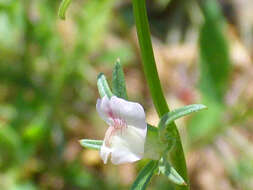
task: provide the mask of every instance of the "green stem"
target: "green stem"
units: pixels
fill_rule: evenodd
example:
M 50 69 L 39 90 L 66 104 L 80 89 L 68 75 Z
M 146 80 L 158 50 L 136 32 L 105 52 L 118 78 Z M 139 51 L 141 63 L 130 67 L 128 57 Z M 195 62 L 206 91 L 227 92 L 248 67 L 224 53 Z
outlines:
M 142 60 L 143 62 L 144 71 L 147 81 L 151 94 L 157 112 L 160 117 L 169 112 L 169 108 L 167 104 L 164 96 L 162 90 L 158 74 L 154 57 L 150 34 L 146 8 L 145 0 L 133 0 L 133 8 L 135 19 L 137 31 L 138 38 L 140 46 Z M 174 122 L 171 125 L 171 129 L 176 131 L 176 144 L 173 150 L 170 155 L 172 164 L 175 168 L 188 184 L 188 180 L 186 164 L 183 150 L 181 142 L 179 133 Z M 176 189 L 185 190 L 189 189 L 189 186 L 177 186 Z
M 164 96 L 162 90 L 160 82 L 158 75 L 155 61 L 152 46 L 147 16 L 145 2 L 144 0 L 133 0 L 133 6 L 138 37 L 141 51 L 142 61 L 143 59 L 144 69 L 145 75 L 150 89 L 154 104 L 159 116 L 161 117 L 161 116 L 169 111 L 169 109 Z

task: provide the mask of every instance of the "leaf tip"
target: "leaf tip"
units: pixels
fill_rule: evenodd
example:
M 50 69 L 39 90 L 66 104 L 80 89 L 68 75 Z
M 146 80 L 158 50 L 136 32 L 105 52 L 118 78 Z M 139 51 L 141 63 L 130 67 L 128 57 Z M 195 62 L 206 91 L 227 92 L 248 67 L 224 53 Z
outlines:
M 116 60 L 116 64 L 120 64 L 120 59 L 119 56 Z
M 194 108 L 194 111 L 192 112 L 202 111 L 200 110 L 208 109 L 208 107 L 202 104 L 191 104 L 193 105 L 188 105 Z
M 61 20 L 66 20 L 66 19 L 65 15 L 62 15 L 60 14 L 58 15 Z
M 72 0 L 62 0 L 62 1 L 59 8 L 58 13 L 58 17 L 63 20 L 65 20 L 66 17 L 65 16 L 67 10 Z
M 201 110 L 202 109 L 208 109 L 208 107 L 202 104 L 198 104 Z
M 84 139 L 81 139 L 77 141 L 79 142 L 82 147 L 83 145 L 83 143 Z
M 104 77 L 104 73 L 100 72 L 97 77 L 97 79 L 101 79 L 99 78 Z
M 114 72 L 116 72 L 120 69 L 123 69 L 121 67 L 121 63 L 120 58 L 117 58 L 114 66 Z

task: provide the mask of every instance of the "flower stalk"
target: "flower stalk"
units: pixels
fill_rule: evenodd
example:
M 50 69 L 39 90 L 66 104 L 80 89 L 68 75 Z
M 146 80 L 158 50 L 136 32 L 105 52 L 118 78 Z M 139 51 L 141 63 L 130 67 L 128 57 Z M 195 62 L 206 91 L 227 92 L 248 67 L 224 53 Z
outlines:
M 133 9 L 136 25 L 138 39 L 140 47 L 141 56 L 145 75 L 151 94 L 154 105 L 159 116 L 160 117 L 169 112 L 169 108 L 166 102 L 161 86 L 156 66 L 151 40 L 148 20 L 146 8 L 145 0 L 133 0 Z M 172 122 L 168 128 L 177 134 L 175 135 L 176 141 L 174 149 L 170 153 L 170 159 L 172 164 L 179 173 L 184 179 L 188 185 L 188 178 L 185 158 L 181 141 L 179 133 L 174 122 Z M 190 186 L 176 186 L 176 189 L 181 190 L 188 190 Z

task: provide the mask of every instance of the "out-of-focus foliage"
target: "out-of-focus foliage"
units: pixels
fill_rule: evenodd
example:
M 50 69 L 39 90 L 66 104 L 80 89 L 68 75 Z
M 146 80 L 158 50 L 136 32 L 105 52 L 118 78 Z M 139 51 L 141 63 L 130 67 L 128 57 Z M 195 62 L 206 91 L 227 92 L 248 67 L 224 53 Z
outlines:
M 11 0 L 0 2 L 0 78 L 1 82 L 0 89 L 1 102 L 0 141 L 0 164 L 1 172 L 0 189 L 86 189 L 109 189 L 114 188 L 112 184 L 105 185 L 102 175 L 98 175 L 94 169 L 85 167 L 82 163 L 81 155 L 78 139 L 86 135 L 85 130 L 90 130 L 89 124 L 84 123 L 74 124 L 80 120 L 86 120 L 93 117 L 93 112 L 89 111 L 95 104 L 96 90 L 94 86 L 97 74 L 96 67 L 109 67 L 118 56 L 127 64 L 133 57 L 131 47 L 127 41 L 119 40 L 115 46 L 108 47 L 105 43 L 106 36 L 110 38 L 109 27 L 113 14 L 113 8 L 115 1 L 111 0 L 79 2 L 73 5 L 70 18 L 65 22 L 59 20 L 56 14 L 60 1 L 24 1 Z
M 99 119 L 95 109 L 97 95 L 96 78 L 99 72 L 112 73 L 113 65 L 118 57 L 124 67 L 126 86 L 129 98 L 141 102 L 147 113 L 148 122 L 157 126 L 158 121 L 146 87 L 140 64 L 131 6 L 131 1 L 99 0 L 72 1 L 67 12 L 65 21 L 59 20 L 57 13 L 61 1 L 43 0 L 0 0 L 0 189 L 13 190 L 29 190 L 48 189 L 53 190 L 90 189 L 127 189 L 134 180 L 137 173 L 148 161 L 144 160 L 135 165 L 125 165 L 117 167 L 102 164 L 97 151 L 83 149 L 79 144 L 81 138 L 102 140 L 106 125 Z M 253 188 L 252 180 L 253 176 L 253 151 L 252 146 L 253 132 L 252 128 L 253 120 L 253 94 L 251 86 L 253 79 L 252 57 L 253 39 L 251 34 L 253 25 L 252 14 L 253 4 L 251 0 L 215 1 L 200 1 L 155 0 L 147 2 L 148 13 L 154 38 L 153 43 L 159 73 L 167 99 L 173 109 L 192 103 L 205 103 L 210 109 L 189 120 L 178 120 L 183 140 L 188 139 L 184 144 L 188 149 L 186 154 L 192 189 L 249 190 Z M 171 185 L 165 176 L 152 180 L 149 189 L 170 189 Z M 189 126 L 186 131 L 184 126 Z
M 229 57 L 229 50 L 225 33 L 225 26 L 223 15 L 222 17 L 220 8 L 215 1 L 210 1 L 208 0 L 203 3 L 203 13 L 205 21 L 203 25 L 200 30 L 199 38 L 199 42 L 200 60 L 199 60 L 201 76 L 199 80 L 200 91 L 201 91 L 203 101 L 208 107 L 208 111 L 205 113 L 200 113 L 196 115 L 192 118 L 191 122 L 188 127 L 189 138 L 192 142 L 197 141 L 202 137 L 202 141 L 206 140 L 207 141 L 214 135 L 220 132 L 223 127 L 219 126 L 220 121 L 224 115 L 224 97 L 228 86 L 230 70 L 231 70 L 231 65 Z

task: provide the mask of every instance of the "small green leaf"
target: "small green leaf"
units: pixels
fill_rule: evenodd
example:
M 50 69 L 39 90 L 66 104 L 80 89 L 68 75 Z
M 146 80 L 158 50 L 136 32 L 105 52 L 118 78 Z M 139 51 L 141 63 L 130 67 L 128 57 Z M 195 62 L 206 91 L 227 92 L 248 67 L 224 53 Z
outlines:
M 68 8 L 72 0 L 62 0 L 62 1 L 59 8 L 58 12 L 58 16 L 62 19 L 65 20 L 65 15 L 66 11 Z
M 97 78 L 97 85 L 101 98 L 105 96 L 105 95 L 109 98 L 111 98 L 113 95 L 111 91 L 107 82 L 106 78 L 103 73 L 100 73 Z
M 95 150 L 100 150 L 101 146 L 102 146 L 103 142 L 102 140 L 95 140 L 87 139 L 83 139 L 79 141 L 82 146 L 86 148 L 97 149 Z
M 161 159 L 159 162 L 158 169 L 159 169 L 159 173 L 161 173 L 168 177 L 169 180 L 173 183 L 179 185 L 187 185 L 184 180 L 178 173 L 170 164 L 166 159 L 162 158 Z
M 185 106 L 181 108 L 175 110 L 167 113 L 163 115 L 160 121 L 158 126 L 159 130 L 160 137 L 162 141 L 167 141 L 167 138 L 164 136 L 167 135 L 168 137 L 168 133 L 170 133 L 169 136 L 173 136 L 173 132 L 175 131 L 169 130 L 165 130 L 169 124 L 170 124 L 175 120 L 179 118 L 192 113 L 192 112 L 196 112 L 207 108 L 207 107 L 201 104 L 194 104 L 186 106 Z
M 156 169 L 157 169 L 158 163 L 158 161 L 151 160 L 140 172 L 138 175 L 131 188 L 131 190 L 144 190 L 146 187 L 151 178 L 154 174 Z
M 112 85 L 112 89 L 113 93 L 114 94 L 118 97 L 122 98 L 127 100 L 128 99 L 127 94 L 125 81 L 124 74 L 122 67 L 120 63 L 120 60 L 118 59 L 115 64 L 113 71 Z

